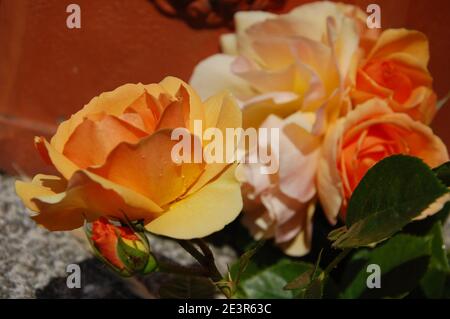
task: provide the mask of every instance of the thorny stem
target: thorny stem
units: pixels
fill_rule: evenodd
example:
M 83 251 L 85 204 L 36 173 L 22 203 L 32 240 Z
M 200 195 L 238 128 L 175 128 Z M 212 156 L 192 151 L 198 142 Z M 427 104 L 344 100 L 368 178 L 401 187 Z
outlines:
M 202 267 L 204 267 L 207 272 L 209 278 L 214 282 L 216 286 L 227 298 L 231 298 L 230 290 L 226 287 L 219 284 L 223 279 L 223 277 L 216 265 L 214 260 L 214 256 L 212 252 L 204 240 L 200 239 L 193 240 L 195 241 L 178 240 L 178 243 L 190 254 L 195 258 Z M 194 245 L 194 243 L 198 245 L 201 251 L 201 253 Z

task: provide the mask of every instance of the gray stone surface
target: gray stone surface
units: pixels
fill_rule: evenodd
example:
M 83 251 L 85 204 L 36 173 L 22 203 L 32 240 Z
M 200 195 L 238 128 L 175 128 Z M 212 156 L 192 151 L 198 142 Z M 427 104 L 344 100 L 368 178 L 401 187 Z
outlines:
M 14 185 L 15 178 L 0 174 L 0 298 L 100 298 L 104 297 L 113 298 L 123 298 L 136 297 L 131 291 L 142 290 L 142 286 L 136 288 L 136 282 L 132 283 L 117 277 L 99 262 L 95 260 L 86 248 L 84 243 L 68 232 L 50 232 L 36 225 L 34 221 L 29 218 L 29 214 L 15 194 Z M 150 238 L 152 250 L 179 264 L 188 265 L 194 263 L 193 258 L 180 247 L 177 242 L 152 236 Z M 65 284 L 67 275 L 66 270 L 67 264 L 79 263 L 82 271 L 82 289 L 68 289 Z M 226 246 L 221 248 L 213 248 L 220 269 L 224 271 L 236 258 L 235 252 L 230 248 Z M 152 294 L 156 295 L 161 282 L 165 282 L 165 277 L 157 275 L 142 280 Z M 145 294 L 136 293 L 141 297 Z
M 68 233 L 58 232 L 49 232 L 35 224 L 28 216 L 28 214 L 15 194 L 13 178 L 0 175 L 0 278 L 0 298 L 34 298 L 36 289 L 43 288 L 54 277 L 65 276 L 67 264 L 80 262 L 89 257 L 89 253 L 84 249 L 81 243 Z

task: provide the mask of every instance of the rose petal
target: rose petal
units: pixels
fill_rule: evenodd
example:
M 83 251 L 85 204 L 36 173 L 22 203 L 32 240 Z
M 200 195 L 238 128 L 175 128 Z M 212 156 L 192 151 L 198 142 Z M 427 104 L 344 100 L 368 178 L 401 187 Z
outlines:
M 67 141 L 64 147 L 63 155 L 69 159 L 82 169 L 92 166 L 103 164 L 108 155 L 118 144 L 123 142 L 132 143 L 136 143 L 142 138 L 147 135 L 147 133 L 114 116 L 101 114 L 96 115 L 98 116 L 91 115 L 82 122 L 73 132 Z
M 58 152 L 62 153 L 65 144 L 73 132 L 82 122 L 84 118 L 90 114 L 96 114 L 104 112 L 105 114 L 119 116 L 123 113 L 125 109 L 144 93 L 144 86 L 141 84 L 126 84 L 112 91 L 103 93 L 99 96 L 94 98 L 81 110 L 75 114 L 68 120 L 62 123 L 58 128 L 57 132 L 51 140 L 51 143 Z
M 32 218 L 51 231 L 76 229 L 82 226 L 85 220 L 92 221 L 101 216 L 108 216 L 114 218 L 124 219 L 125 214 L 131 220 L 151 220 L 162 214 L 162 209 L 149 199 L 129 189 L 120 186 L 100 177 L 86 171 L 78 171 L 72 178 L 69 183 L 67 190 L 60 192 L 55 192 L 44 194 L 35 194 L 36 197 L 30 198 L 34 205 L 32 209 L 40 213 Z M 19 191 L 24 186 L 19 184 Z
M 161 216 L 146 225 L 146 229 L 151 232 L 156 234 L 179 239 L 188 239 L 204 237 L 222 229 L 226 225 L 235 219 L 239 214 L 242 208 L 242 200 L 239 182 L 234 178 L 235 164 L 222 174 L 219 178 L 183 200 L 175 203 Z
M 227 153 L 227 147 L 226 147 L 228 139 L 226 135 L 226 130 L 240 128 L 242 125 L 242 114 L 240 108 L 232 97 L 229 92 L 225 91 L 217 94 L 205 101 L 205 117 L 204 130 L 211 128 L 217 129 L 222 133 L 223 141 L 223 161 L 216 163 L 207 163 L 202 174 L 187 194 L 188 195 L 194 193 L 219 174 L 226 168 L 235 156 L 235 151 L 232 155 Z M 203 149 L 204 150 L 211 141 L 203 141 Z M 235 141 L 235 146 L 234 150 L 236 151 L 238 146 L 238 141 Z
M 253 95 L 253 91 L 247 82 L 235 75 L 231 71 L 231 65 L 235 58 L 232 56 L 224 54 L 215 54 L 200 62 L 195 68 L 189 82 L 197 91 L 204 100 L 212 96 L 217 92 L 226 89 L 231 91 L 235 95 L 240 98 L 247 98 Z
M 258 128 L 269 115 L 272 114 L 282 118 L 286 117 L 294 112 L 299 110 L 301 106 L 301 100 L 298 95 L 291 92 L 274 92 L 266 94 L 260 95 L 244 103 L 243 110 L 243 128 L 250 128 L 248 127 Z
M 409 55 L 410 57 L 414 57 L 414 59 L 422 69 L 426 70 L 429 58 L 429 50 L 427 37 L 422 33 L 418 31 L 402 29 L 388 29 L 381 34 L 377 42 L 366 59 L 395 59 L 399 52 Z
M 188 163 L 176 164 L 171 157 L 172 148 L 179 142 L 171 139 L 171 130 L 164 129 L 157 132 L 148 137 L 143 139 L 136 145 L 125 143 L 121 144 L 110 153 L 104 165 L 100 167 L 90 169 L 90 171 L 112 182 L 123 186 L 133 190 L 152 200 L 160 206 L 163 206 L 173 201 L 185 193 L 192 184 L 196 181 L 203 169 L 203 163 Z

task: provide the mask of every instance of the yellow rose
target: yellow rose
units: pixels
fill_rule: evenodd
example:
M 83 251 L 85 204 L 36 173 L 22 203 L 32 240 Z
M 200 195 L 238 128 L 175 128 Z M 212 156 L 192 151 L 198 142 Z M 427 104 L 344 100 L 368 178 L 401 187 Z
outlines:
M 60 125 L 50 143 L 43 138 L 36 138 L 36 145 L 39 151 L 59 172 L 61 176 L 36 175 L 31 183 L 17 181 L 16 191 L 28 208 L 38 213 L 32 219 L 50 230 L 70 230 L 82 226 L 85 220 L 94 221 L 101 217 L 123 220 L 125 216 L 130 220 L 143 220 L 147 230 L 156 234 L 182 239 L 203 237 L 221 229 L 236 218 L 242 207 L 240 187 L 234 176 L 235 165 L 216 163 L 175 163 L 171 156 L 172 147 L 178 142 L 170 138 L 174 128 L 186 128 L 194 139 L 203 138 L 194 134 L 194 121 L 200 120 L 204 130 L 208 128 L 236 128 L 241 126 L 241 113 L 233 98 L 226 92 L 213 96 L 203 103 L 192 89 L 179 79 L 168 77 L 158 84 L 127 84 L 93 99 L 80 111 Z

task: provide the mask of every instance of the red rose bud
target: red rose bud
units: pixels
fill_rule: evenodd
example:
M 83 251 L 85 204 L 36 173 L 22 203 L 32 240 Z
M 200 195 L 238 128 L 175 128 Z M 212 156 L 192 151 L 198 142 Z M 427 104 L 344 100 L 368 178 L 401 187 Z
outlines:
M 117 226 L 111 223 L 106 218 L 102 217 L 92 223 L 92 229 L 88 236 L 92 242 L 94 249 L 98 254 L 102 260 L 106 261 L 113 269 L 123 275 L 131 275 L 135 273 L 147 273 L 153 271 L 156 267 L 156 262 L 150 251 L 148 243 L 146 239 L 145 234 L 136 232 L 135 230 L 129 227 Z

